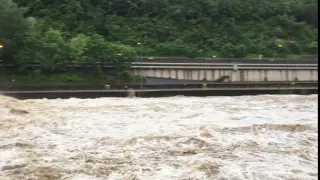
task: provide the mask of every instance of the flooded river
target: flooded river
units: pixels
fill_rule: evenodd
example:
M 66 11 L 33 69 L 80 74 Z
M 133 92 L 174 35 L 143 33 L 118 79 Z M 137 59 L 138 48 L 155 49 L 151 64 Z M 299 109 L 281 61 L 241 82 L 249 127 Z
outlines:
M 30 100 L 20 101 L 12 98 L 0 96 L 0 180 L 197 180 L 318 180 L 318 121 L 318 95 L 305 96 L 287 95 L 278 96 L 264 95 L 262 96 L 222 97 L 208 97 L 204 98 L 192 97 L 151 98 L 147 99 L 133 98 L 115 98 L 51 100 Z

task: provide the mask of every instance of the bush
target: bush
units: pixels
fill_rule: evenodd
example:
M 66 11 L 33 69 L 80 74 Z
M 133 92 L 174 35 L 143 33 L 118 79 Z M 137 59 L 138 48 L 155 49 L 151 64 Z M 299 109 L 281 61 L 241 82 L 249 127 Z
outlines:
M 94 76 L 102 76 L 103 75 L 103 71 L 102 68 L 98 67 L 97 66 L 94 72 Z
M 310 54 L 318 54 L 318 42 L 314 42 L 310 43 L 307 43 L 302 45 L 302 48 L 305 53 Z
M 247 58 L 252 59 L 258 59 L 259 57 L 259 55 L 255 54 L 251 54 L 247 55 Z
M 243 45 L 238 45 L 236 46 L 230 43 L 225 44 L 221 49 L 220 54 L 222 57 L 229 58 L 227 57 L 232 58 L 242 58 L 247 56 L 247 51 L 245 46 Z
M 68 83 L 71 82 L 82 82 L 85 80 L 79 76 L 75 74 L 58 74 L 56 75 L 51 75 L 47 76 L 43 75 L 42 76 L 43 77 L 45 77 L 49 80 L 48 81 L 57 83 L 68 82 Z M 40 80 L 41 82 L 41 79 L 37 79 Z M 37 77 L 42 77 L 40 76 Z
M 190 47 L 187 49 L 186 56 L 186 57 L 191 58 L 195 58 L 201 56 L 200 52 L 195 48 L 194 47 Z
M 287 47 L 290 53 L 299 55 L 300 53 L 301 55 L 301 48 L 299 44 L 295 43 L 289 43 L 288 42 Z
M 62 81 L 67 82 L 81 82 L 84 80 L 82 78 L 74 74 L 66 76 L 64 80 Z

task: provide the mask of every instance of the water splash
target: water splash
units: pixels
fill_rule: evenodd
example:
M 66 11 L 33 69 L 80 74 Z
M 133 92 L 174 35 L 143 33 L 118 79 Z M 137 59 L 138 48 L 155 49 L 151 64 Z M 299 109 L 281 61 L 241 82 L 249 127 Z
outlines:
M 0 179 L 9 180 L 15 179 L 42 180 L 62 179 L 67 180 L 154 180 L 176 180 L 215 179 L 219 180 L 248 179 L 256 180 L 273 179 L 318 179 L 318 122 L 318 95 L 304 96 L 266 96 L 218 97 L 208 97 L 204 98 L 192 97 L 153 98 L 145 99 L 136 98 L 132 99 L 113 98 L 83 99 L 30 100 L 20 101 L 12 98 L 0 96 Z

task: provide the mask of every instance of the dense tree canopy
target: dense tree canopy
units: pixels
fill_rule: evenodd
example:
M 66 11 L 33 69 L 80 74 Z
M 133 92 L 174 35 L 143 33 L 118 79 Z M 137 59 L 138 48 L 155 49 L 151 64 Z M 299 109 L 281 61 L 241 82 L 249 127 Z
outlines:
M 29 28 L 32 23 L 32 19 L 27 19 L 23 17 L 23 15 L 26 11 L 27 10 L 23 8 L 19 8 L 13 1 L 9 0 L 1 0 L 0 7 L 0 42 L 3 47 L 4 45 L 4 49 L 1 50 L 0 54 L 3 58 L 7 59 L 11 59 L 13 54 L 17 53 L 22 44 L 20 42 L 23 40 L 25 32 L 27 32 Z
M 291 55 L 310 54 L 318 54 L 318 13 L 317 0 L 231 0 L 96 0 L 13 0 L 19 7 L 10 0 L 1 0 L 0 7 L 0 39 L 4 38 L 8 45 L 5 49 L 6 54 L 4 59 L 24 62 L 37 59 L 49 69 L 60 68 L 66 63 L 71 61 L 82 62 L 94 62 L 98 61 L 118 63 L 122 62 L 121 67 L 134 59 L 136 55 L 143 56 L 165 56 L 210 57 L 214 55 L 220 57 L 246 57 L 250 56 L 257 57 L 260 53 L 265 57 L 277 56 L 284 57 Z M 137 46 L 137 42 L 142 42 L 142 46 Z M 283 45 L 280 49 L 279 44 Z

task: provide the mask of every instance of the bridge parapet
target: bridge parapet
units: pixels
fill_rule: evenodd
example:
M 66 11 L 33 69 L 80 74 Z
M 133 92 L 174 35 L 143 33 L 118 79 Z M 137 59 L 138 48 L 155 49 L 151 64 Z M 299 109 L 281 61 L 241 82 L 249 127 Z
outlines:
M 275 81 L 318 81 L 318 64 L 248 64 L 233 64 L 229 63 L 217 64 L 184 64 L 176 63 L 172 64 L 168 63 L 156 63 L 158 64 L 150 63 L 136 63 L 132 68 L 132 74 L 137 75 L 141 75 L 146 77 L 155 78 L 161 78 L 183 80 L 201 80 L 205 79 L 209 81 L 217 81 L 222 79 L 227 82 L 252 82 Z

